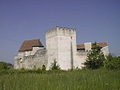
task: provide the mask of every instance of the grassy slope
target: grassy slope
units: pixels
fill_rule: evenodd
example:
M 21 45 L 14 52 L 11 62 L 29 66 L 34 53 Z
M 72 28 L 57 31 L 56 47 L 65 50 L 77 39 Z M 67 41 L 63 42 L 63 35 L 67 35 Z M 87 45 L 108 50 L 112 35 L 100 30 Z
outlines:
M 99 70 L 91 71 L 82 70 L 78 71 L 74 71 L 62 72 L 64 71 L 58 72 L 47 72 L 42 74 L 34 73 L 23 73 L 5 74 L 1 74 L 0 77 L 0 90 L 120 90 L 120 71 L 113 71 Z

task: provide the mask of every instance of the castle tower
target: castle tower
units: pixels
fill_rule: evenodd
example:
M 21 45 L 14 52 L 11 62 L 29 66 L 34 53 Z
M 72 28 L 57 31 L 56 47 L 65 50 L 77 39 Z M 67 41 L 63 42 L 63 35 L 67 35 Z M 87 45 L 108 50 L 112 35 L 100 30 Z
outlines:
M 48 59 L 48 64 L 47 69 L 50 69 L 51 65 L 54 61 L 55 60 L 56 60 L 61 69 L 66 70 L 75 68 L 74 67 L 74 61 L 76 57 L 76 31 L 73 29 L 61 27 L 55 27 L 54 29 L 47 32 L 46 33 L 46 44 Z

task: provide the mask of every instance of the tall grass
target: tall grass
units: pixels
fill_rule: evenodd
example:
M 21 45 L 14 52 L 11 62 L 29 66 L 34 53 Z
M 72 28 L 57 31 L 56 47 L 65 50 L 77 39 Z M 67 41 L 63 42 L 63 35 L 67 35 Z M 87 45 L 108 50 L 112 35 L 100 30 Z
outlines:
M 49 71 L 42 73 L 14 73 L 0 74 L 0 90 L 120 90 L 120 71 L 116 71 L 98 70 L 93 70 L 95 71 L 89 70 L 78 70 L 76 71 Z

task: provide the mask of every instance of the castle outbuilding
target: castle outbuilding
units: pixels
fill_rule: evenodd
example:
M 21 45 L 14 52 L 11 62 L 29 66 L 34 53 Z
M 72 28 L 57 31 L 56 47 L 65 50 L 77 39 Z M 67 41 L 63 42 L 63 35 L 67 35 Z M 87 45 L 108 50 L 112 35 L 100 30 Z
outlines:
M 33 40 L 25 40 L 19 50 L 17 55 L 13 58 L 15 59 L 14 66 L 15 69 L 23 69 L 21 68 L 28 69 L 42 69 L 42 66 L 45 66 L 47 70 L 51 69 L 51 65 L 55 60 L 59 66 L 63 70 L 67 70 L 71 69 L 80 68 L 84 67 L 83 63 L 85 62 L 87 57 L 87 53 L 91 50 L 92 46 L 92 44 L 91 42 L 82 44 L 83 45 L 77 45 L 76 42 L 76 31 L 77 30 L 68 28 L 60 27 L 56 27 L 46 32 L 46 46 L 45 48 L 39 39 Z M 97 43 L 97 45 L 101 47 L 101 51 L 105 54 L 103 55 L 108 55 L 109 53 L 108 47 L 107 43 Z

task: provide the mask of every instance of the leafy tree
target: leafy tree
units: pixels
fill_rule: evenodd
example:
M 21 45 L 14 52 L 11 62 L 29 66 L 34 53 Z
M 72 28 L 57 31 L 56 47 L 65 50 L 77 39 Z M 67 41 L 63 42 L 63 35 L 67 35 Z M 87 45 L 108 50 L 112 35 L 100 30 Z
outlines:
M 101 52 L 101 48 L 95 43 L 93 44 L 92 45 L 91 51 L 89 51 L 88 55 L 87 53 L 87 58 L 85 64 L 84 62 L 85 68 L 92 69 L 97 69 L 103 66 L 104 66 L 105 57 L 102 51 Z
M 56 59 L 55 61 L 54 59 L 54 61 L 51 65 L 51 70 L 60 70 L 59 64 L 58 66 Z
M 5 69 L 9 69 L 13 68 L 13 65 L 9 63 L 4 62 L 0 62 L 0 70 Z
M 114 55 L 114 58 L 111 54 L 107 56 L 106 59 L 105 66 L 107 69 L 114 70 L 120 70 L 120 57 L 115 57 Z

